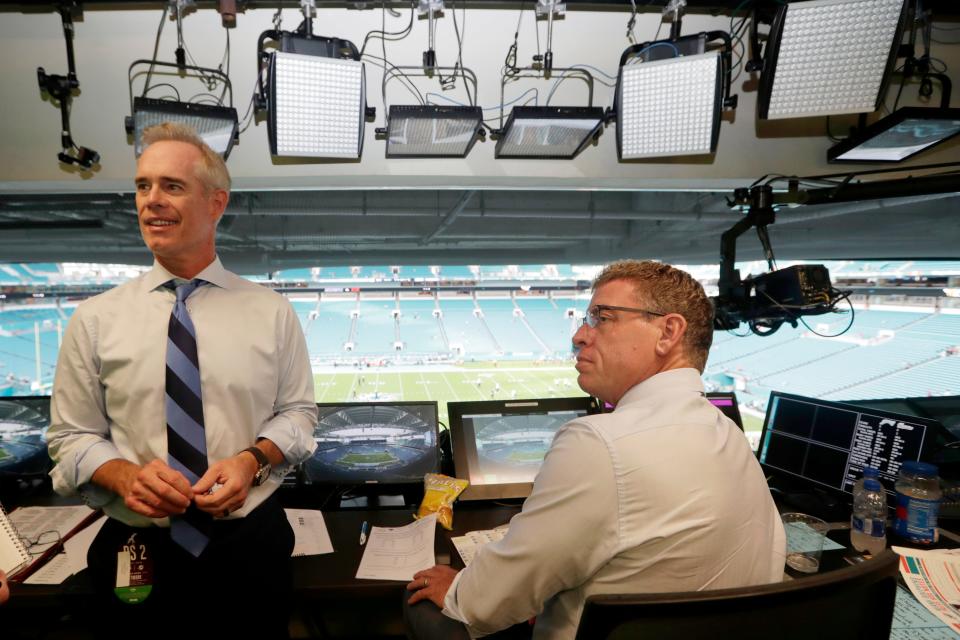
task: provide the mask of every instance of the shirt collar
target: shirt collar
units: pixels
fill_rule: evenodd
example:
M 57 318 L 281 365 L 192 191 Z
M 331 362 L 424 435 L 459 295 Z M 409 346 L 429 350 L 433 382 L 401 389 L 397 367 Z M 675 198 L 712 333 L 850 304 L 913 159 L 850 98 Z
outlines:
M 703 394 L 704 390 L 703 382 L 699 371 L 693 368 L 678 368 L 659 373 L 647 379 L 628 390 L 621 399 L 617 406 L 619 408 L 631 403 L 648 401 L 653 398 L 660 397 L 669 394 L 692 392 Z
M 213 262 L 196 275 L 193 279 L 200 279 L 221 288 L 229 289 L 229 273 L 223 266 L 219 257 L 220 256 L 216 256 Z M 148 290 L 151 291 L 178 277 L 172 274 L 155 259 L 152 269 L 145 276 L 144 283 Z

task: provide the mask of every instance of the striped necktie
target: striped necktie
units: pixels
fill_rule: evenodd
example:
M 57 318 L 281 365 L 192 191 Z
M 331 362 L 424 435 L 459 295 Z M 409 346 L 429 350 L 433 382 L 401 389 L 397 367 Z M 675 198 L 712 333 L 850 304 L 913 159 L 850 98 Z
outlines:
M 169 465 L 184 475 L 191 484 L 195 484 L 208 468 L 196 333 L 185 303 L 186 299 L 206 281 L 196 279 L 176 286 L 172 280 L 166 286 L 175 288 L 176 300 L 169 322 L 166 364 L 166 416 Z M 171 517 L 171 538 L 179 545 L 197 558 L 209 542 L 212 518 L 191 504 L 183 515 Z

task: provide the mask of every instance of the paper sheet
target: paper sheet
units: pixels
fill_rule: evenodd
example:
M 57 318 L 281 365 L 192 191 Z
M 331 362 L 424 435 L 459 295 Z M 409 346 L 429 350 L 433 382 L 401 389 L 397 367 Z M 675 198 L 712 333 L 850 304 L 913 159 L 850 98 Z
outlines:
M 411 581 L 415 572 L 435 566 L 434 549 L 436 514 L 432 514 L 403 527 L 372 527 L 356 576 L 357 579 L 369 579 Z
M 298 509 L 285 509 L 286 516 L 295 534 L 295 545 L 292 553 L 292 557 L 327 554 L 334 551 L 324 519 L 321 511 Z
M 50 539 L 49 543 L 41 545 L 33 544 L 29 549 L 31 555 L 36 556 L 57 543 L 94 512 L 91 508 L 84 505 L 76 506 L 46 507 L 28 507 L 16 509 L 7 515 L 9 519 L 17 529 L 21 537 L 34 544 L 44 534 L 43 540 Z M 46 533 L 56 531 L 57 535 Z
M 941 621 L 914 598 L 906 589 L 898 586 L 897 591 L 890 640 L 956 640 L 959 636 L 950 627 Z
M 466 566 L 470 564 L 478 551 L 481 547 L 489 543 L 501 540 L 507 534 L 509 524 L 504 526 L 489 530 L 481 530 L 469 532 L 463 536 L 453 537 L 451 540 Z
M 951 570 L 946 565 L 955 565 L 960 558 L 954 553 L 939 551 L 924 551 L 892 546 L 893 551 L 900 555 L 900 572 L 903 579 L 916 599 L 927 609 L 954 631 L 960 634 L 960 613 L 948 598 L 956 598 L 958 594 L 957 584 L 949 584 L 956 575 L 956 567 Z
M 101 517 L 90 525 L 77 533 L 64 543 L 63 551 L 54 556 L 43 566 L 23 582 L 26 584 L 61 584 L 69 577 L 87 567 L 87 551 L 98 533 L 107 520 L 107 517 Z

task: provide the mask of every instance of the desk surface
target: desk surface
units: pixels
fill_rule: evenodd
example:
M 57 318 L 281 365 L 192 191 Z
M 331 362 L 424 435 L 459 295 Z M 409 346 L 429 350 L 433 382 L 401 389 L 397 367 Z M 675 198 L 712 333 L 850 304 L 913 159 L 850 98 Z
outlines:
M 384 595 L 398 593 L 405 583 L 392 581 L 368 580 L 357 580 L 355 576 L 364 548 L 357 543 L 362 522 L 367 521 L 372 526 L 401 526 L 412 522 L 412 509 L 384 509 L 379 510 L 348 510 L 324 512 L 324 517 L 334 550 L 332 554 L 295 558 L 293 579 L 295 592 L 304 597 L 321 597 L 327 595 Z M 438 563 L 450 563 L 456 566 L 463 566 L 450 541 L 452 537 L 463 535 L 468 531 L 490 529 L 506 523 L 519 511 L 519 507 L 493 506 L 462 508 L 458 505 L 454 511 L 454 527 L 453 532 L 437 527 L 434 552 Z
M 413 522 L 413 509 L 396 509 L 356 510 L 324 511 L 324 518 L 334 549 L 334 553 L 294 558 L 293 569 L 294 593 L 305 599 L 319 599 L 331 597 L 376 596 L 391 596 L 399 593 L 406 582 L 374 580 L 357 580 L 355 576 L 364 548 L 358 544 L 361 525 L 365 520 L 372 526 L 402 526 Z M 438 563 L 450 563 L 459 568 L 463 566 L 450 540 L 454 536 L 464 535 L 468 531 L 490 529 L 506 523 L 519 511 L 519 507 L 470 505 L 462 508 L 458 504 L 454 511 L 454 528 L 451 532 L 437 526 L 434 551 Z M 36 606 L 63 593 L 60 585 L 27 585 L 14 583 L 11 606 Z M 84 595 L 83 581 L 79 581 L 77 595 Z

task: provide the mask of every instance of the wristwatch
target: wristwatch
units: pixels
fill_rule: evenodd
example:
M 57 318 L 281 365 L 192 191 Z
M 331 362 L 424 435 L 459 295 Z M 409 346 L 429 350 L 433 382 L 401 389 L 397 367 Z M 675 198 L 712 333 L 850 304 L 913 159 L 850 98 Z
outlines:
M 258 468 L 252 480 L 251 486 L 260 486 L 267 480 L 272 470 L 271 464 L 265 453 L 255 446 L 251 446 L 240 453 L 249 452 L 256 458 L 258 464 Z

